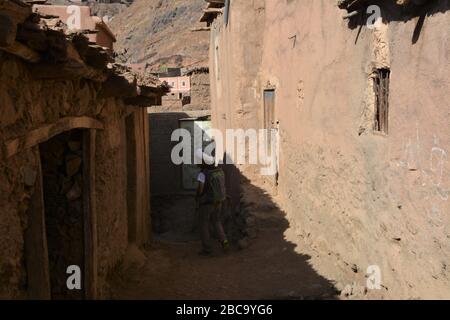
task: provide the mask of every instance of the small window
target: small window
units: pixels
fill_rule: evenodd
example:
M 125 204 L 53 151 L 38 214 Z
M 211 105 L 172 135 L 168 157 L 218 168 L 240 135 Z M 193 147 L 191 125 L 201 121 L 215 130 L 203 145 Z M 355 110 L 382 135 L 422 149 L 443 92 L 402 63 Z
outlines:
M 381 133 L 385 134 L 389 134 L 389 97 L 390 75 L 390 69 L 376 69 L 374 77 L 375 103 L 375 109 L 374 130 Z
M 184 80 L 182 83 L 182 87 L 186 87 L 186 82 Z
M 272 156 L 272 141 L 271 136 L 272 130 L 276 128 L 275 117 L 275 90 L 270 89 L 268 90 L 264 90 L 264 118 L 265 124 L 264 124 L 266 131 L 266 143 L 268 154 Z

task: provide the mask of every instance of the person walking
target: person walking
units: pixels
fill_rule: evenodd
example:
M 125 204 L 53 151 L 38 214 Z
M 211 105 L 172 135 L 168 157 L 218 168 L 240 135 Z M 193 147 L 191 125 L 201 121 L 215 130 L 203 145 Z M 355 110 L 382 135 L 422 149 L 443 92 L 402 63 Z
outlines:
M 202 161 L 200 165 L 201 170 L 197 178 L 198 186 L 196 196 L 196 207 L 199 213 L 200 227 L 202 247 L 201 255 L 210 256 L 212 252 L 210 229 L 211 223 L 213 227 L 224 251 L 228 251 L 229 243 L 223 228 L 221 215 L 226 196 L 225 175 L 222 169 L 216 166 L 214 157 L 205 154 L 201 149 L 196 152 L 196 157 Z

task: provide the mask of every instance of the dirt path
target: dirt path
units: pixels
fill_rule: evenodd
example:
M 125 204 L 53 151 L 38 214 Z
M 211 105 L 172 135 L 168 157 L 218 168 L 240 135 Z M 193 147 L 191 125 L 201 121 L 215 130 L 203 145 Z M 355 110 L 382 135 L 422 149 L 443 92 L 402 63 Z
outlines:
M 281 299 L 333 299 L 335 291 L 333 285 L 314 271 L 308 263 L 309 256 L 299 254 L 294 251 L 295 246 L 284 239 L 284 233 L 288 224 L 282 212 L 270 205 L 265 204 L 255 193 L 255 203 L 249 208 L 257 218 L 258 234 L 247 249 L 241 250 L 234 246 L 226 255 L 217 246 L 213 257 L 202 257 L 198 255 L 200 243 L 195 236 L 191 240 L 181 232 L 177 235 L 173 230 L 164 236 L 159 237 L 145 253 L 146 258 L 144 266 L 129 268 L 121 282 L 116 285 L 113 296 L 118 299 Z M 186 205 L 182 201 L 174 208 L 166 208 L 168 213 L 186 210 Z M 188 231 L 189 225 L 183 218 L 184 223 L 178 223 L 178 227 Z

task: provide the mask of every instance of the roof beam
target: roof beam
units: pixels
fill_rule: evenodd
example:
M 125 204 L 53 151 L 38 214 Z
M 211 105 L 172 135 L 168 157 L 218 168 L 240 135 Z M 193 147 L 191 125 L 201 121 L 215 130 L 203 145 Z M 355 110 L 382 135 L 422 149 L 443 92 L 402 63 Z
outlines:
M 2 50 L 9 53 L 17 56 L 27 61 L 33 63 L 35 63 L 39 62 L 41 58 L 39 54 L 35 51 L 31 49 L 19 42 L 15 41 L 12 45 L 5 47 L 0 47 L 0 50 Z

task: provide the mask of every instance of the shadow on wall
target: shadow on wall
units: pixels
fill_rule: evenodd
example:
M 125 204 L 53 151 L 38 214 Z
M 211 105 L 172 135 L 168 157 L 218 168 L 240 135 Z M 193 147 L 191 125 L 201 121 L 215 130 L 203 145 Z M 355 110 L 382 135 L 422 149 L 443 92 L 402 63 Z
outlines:
M 150 177 L 151 181 L 151 192 L 152 196 L 157 195 L 168 195 L 178 193 L 182 191 L 181 178 L 181 167 L 174 164 L 171 160 L 171 153 L 177 142 L 171 142 L 171 136 L 174 131 L 179 128 L 179 120 L 185 118 L 190 118 L 187 113 L 179 112 L 166 113 L 153 113 L 149 114 L 150 130 L 150 159 L 151 173 Z
M 273 299 L 334 299 L 338 298 L 338 292 L 333 283 L 316 272 L 310 263 L 311 256 L 299 252 L 297 245 L 286 240 L 285 233 L 291 227 L 285 214 L 274 201 L 271 195 L 264 190 L 252 183 L 240 174 L 240 183 L 242 187 L 242 196 L 239 213 L 234 217 L 237 227 L 243 227 L 238 231 L 242 232 L 243 238 L 237 243 L 238 247 L 249 245 L 248 254 L 258 253 L 254 262 L 253 271 L 249 270 L 250 280 L 256 284 L 261 280 L 263 287 L 271 288 L 272 294 L 266 294 L 262 298 Z
M 233 244 L 231 253 L 226 255 L 222 254 L 219 243 L 215 241 L 215 256 L 205 261 L 196 254 L 200 249 L 198 222 L 193 193 L 180 193 L 181 188 L 182 166 L 174 165 L 170 156 L 172 149 L 178 142 L 171 142 L 171 133 L 180 126 L 179 120 L 190 117 L 185 113 L 159 113 L 150 115 L 151 144 L 152 216 L 156 242 L 167 244 L 171 261 L 170 268 L 163 268 L 158 271 L 150 267 L 144 281 L 140 272 L 139 281 L 144 287 L 131 290 L 126 298 L 139 299 L 308 299 L 334 299 L 338 296 L 334 284 L 317 273 L 309 263 L 311 257 L 297 251 L 297 245 L 286 240 L 285 233 L 289 228 L 289 223 L 284 212 L 279 208 L 270 195 L 244 177 L 236 166 L 231 164 L 222 166 L 225 173 L 228 198 L 227 207 L 222 217 L 229 238 Z M 149 251 L 149 264 L 158 265 L 158 255 Z
M 358 11 L 358 14 L 350 18 L 348 25 L 350 29 L 354 29 L 359 28 L 358 35 L 355 43 L 357 42 L 362 29 L 366 25 L 368 20 L 371 15 L 366 12 L 369 5 L 377 5 L 381 8 L 382 18 L 385 23 L 396 22 L 406 22 L 410 20 L 417 19 L 417 23 L 413 34 L 412 35 L 412 43 L 415 44 L 419 39 L 423 28 L 426 22 L 426 18 L 437 14 L 447 12 L 450 8 L 450 0 L 431 0 L 425 1 L 419 0 L 415 1 L 411 1 L 407 4 L 401 5 L 393 0 L 376 0 L 369 3 L 362 1 L 357 2 L 355 5 L 352 5 L 347 9 L 349 13 Z M 422 5 L 414 4 L 415 3 L 425 2 Z

